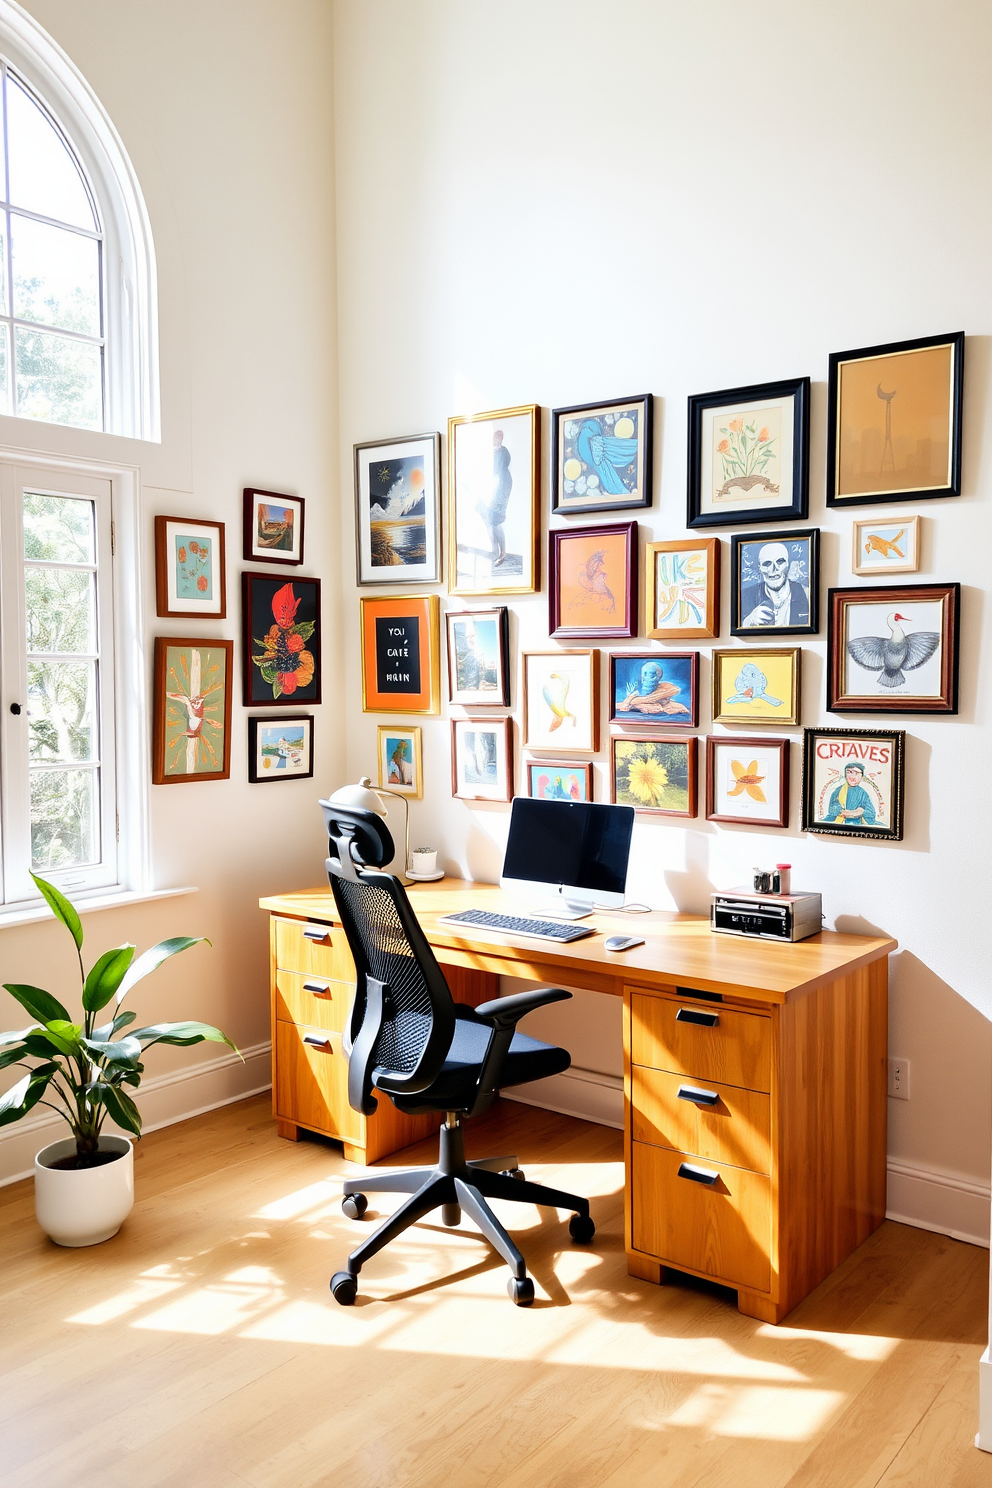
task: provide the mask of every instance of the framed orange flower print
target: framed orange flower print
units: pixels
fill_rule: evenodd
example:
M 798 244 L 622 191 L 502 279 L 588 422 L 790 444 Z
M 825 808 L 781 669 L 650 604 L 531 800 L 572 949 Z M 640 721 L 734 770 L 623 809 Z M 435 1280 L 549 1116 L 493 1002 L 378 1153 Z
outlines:
M 320 703 L 321 695 L 320 579 L 296 577 L 290 580 L 267 574 L 243 572 L 243 703 L 245 707 L 284 706 L 288 703 Z
M 804 378 L 731 389 L 689 397 L 688 503 L 687 526 L 693 528 L 807 518 L 808 498 L 810 378 Z

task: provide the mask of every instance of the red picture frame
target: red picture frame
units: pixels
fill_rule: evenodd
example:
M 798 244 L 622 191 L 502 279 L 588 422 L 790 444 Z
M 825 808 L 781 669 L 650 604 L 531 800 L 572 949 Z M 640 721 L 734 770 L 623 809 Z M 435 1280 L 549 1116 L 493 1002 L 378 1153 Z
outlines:
M 580 528 L 558 528 L 549 533 L 549 635 L 556 639 L 608 640 L 633 637 L 638 634 L 638 522 L 631 522 Z

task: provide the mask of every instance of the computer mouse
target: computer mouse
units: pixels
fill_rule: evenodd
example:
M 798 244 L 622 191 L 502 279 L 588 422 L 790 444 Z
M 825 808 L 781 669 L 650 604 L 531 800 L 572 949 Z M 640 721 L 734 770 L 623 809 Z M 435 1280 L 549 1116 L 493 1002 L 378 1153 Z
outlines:
M 627 935 L 616 935 L 608 938 L 604 944 L 604 948 L 609 951 L 622 951 L 644 944 L 644 938 Z

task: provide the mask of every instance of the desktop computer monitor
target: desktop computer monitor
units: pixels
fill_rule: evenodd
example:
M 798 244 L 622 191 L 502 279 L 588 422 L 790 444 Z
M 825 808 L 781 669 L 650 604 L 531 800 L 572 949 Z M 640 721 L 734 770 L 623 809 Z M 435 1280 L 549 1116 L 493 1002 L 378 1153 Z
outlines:
M 634 814 L 634 808 L 585 802 L 563 802 L 517 797 L 513 801 L 500 887 L 525 891 L 530 901 L 538 897 L 541 909 L 565 918 L 579 918 L 595 907 L 614 908 L 623 905 Z

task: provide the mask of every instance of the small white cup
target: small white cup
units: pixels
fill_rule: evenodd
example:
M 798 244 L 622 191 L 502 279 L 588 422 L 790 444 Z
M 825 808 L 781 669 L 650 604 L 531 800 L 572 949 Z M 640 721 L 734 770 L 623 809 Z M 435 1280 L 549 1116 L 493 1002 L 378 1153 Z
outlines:
M 436 872 L 437 850 L 414 850 L 411 854 L 411 863 L 410 872 L 419 875 L 430 874 Z

